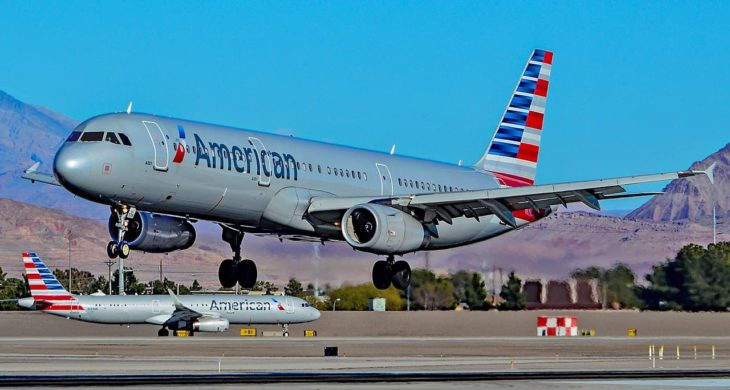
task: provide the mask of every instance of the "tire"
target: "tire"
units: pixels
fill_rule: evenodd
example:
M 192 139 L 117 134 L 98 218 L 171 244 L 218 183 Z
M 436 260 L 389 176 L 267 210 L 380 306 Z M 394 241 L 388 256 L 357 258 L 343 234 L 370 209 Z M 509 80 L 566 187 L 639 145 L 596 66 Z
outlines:
M 120 258 L 124 259 L 128 258 L 129 255 L 131 250 L 128 243 L 123 241 L 119 246 L 118 249 L 118 253 Z
M 234 287 L 237 281 L 236 278 L 236 263 L 231 259 L 225 259 L 220 264 L 218 273 L 220 285 L 225 288 L 230 288 Z
M 249 259 L 245 259 L 237 264 L 236 277 L 238 282 L 242 288 L 248 289 L 253 288 L 257 280 L 257 269 L 256 265 L 254 261 Z
M 283 337 L 289 337 L 289 333 L 290 332 L 287 331 L 283 332 Z
M 381 290 L 387 289 L 391 284 L 391 269 L 389 264 L 383 260 L 379 260 L 381 261 L 376 261 L 373 267 L 372 276 L 373 283 L 375 287 Z
M 167 329 L 163 328 L 158 331 L 158 336 L 161 337 L 165 337 L 169 336 L 169 331 Z
M 117 258 L 118 254 L 118 246 L 116 242 L 114 241 L 110 241 L 107 246 L 106 248 L 108 257 L 111 259 Z
M 392 271 L 392 275 L 391 280 L 394 287 L 400 290 L 406 290 L 410 284 L 411 278 L 411 270 L 409 264 L 405 261 L 398 261 L 393 264 Z

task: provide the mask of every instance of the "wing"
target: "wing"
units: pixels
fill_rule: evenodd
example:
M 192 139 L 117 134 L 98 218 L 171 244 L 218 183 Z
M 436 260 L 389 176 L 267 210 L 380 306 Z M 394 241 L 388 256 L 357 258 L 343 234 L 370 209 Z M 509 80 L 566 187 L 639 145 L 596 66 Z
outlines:
M 41 162 L 36 162 L 35 164 L 26 170 L 24 172 L 21 176 L 23 179 L 30 180 L 33 182 L 39 182 L 47 184 L 55 185 L 60 186 L 60 184 L 53 175 L 45 173 L 37 172 Z
M 379 203 L 411 211 L 424 223 L 437 223 L 441 221 L 451 224 L 453 218 L 464 216 L 477 219 L 486 215 L 495 215 L 504 223 L 513 227 L 518 226 L 512 212 L 531 208 L 535 212 L 557 205 L 580 202 L 596 210 L 600 209 L 599 200 L 654 195 L 658 193 L 626 193 L 625 185 L 664 181 L 704 174 L 712 181 L 715 164 L 704 171 L 683 171 L 668 173 L 556 184 L 458 192 L 421 194 L 396 197 L 360 197 L 338 198 L 315 197 L 311 200 L 308 213 L 323 222 L 330 221 L 337 222 L 337 216 L 354 205 L 365 203 Z
M 172 291 L 168 288 L 168 292 L 172 299 L 176 310 L 170 315 L 159 315 L 148 318 L 146 322 L 160 325 L 173 324 L 181 321 L 186 322 L 190 322 L 204 315 L 183 305 L 182 303 Z

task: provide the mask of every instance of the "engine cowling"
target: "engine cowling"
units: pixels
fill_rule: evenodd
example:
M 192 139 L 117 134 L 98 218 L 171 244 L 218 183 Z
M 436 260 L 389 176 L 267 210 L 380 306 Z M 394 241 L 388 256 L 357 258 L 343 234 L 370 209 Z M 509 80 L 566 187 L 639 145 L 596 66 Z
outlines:
M 202 317 L 197 320 L 193 322 L 193 330 L 203 332 L 223 332 L 229 330 L 229 320 L 222 318 L 218 318 Z
M 422 224 L 410 215 L 395 208 L 377 204 L 361 204 L 352 207 L 346 211 L 342 219 L 341 226 L 343 236 L 348 243 L 356 249 L 381 254 L 401 254 L 415 251 L 423 247 L 427 241 L 427 235 Z
M 128 243 L 131 249 L 154 253 L 164 253 L 176 250 L 183 250 L 192 246 L 196 238 L 196 232 L 192 224 L 185 219 L 144 212 L 137 212 L 133 218 L 129 221 L 128 228 L 124 238 Z M 112 215 L 109 220 L 108 226 L 111 237 L 116 240 L 118 232 L 116 225 L 117 218 Z

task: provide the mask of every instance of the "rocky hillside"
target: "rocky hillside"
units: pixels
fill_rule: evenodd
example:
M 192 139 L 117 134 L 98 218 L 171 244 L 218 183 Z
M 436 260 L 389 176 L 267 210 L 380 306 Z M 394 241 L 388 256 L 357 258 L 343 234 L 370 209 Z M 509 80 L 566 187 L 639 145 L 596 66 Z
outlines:
M 713 206 L 717 207 L 716 211 L 718 216 L 723 217 L 730 215 L 730 143 L 723 148 L 701 161 L 693 163 L 690 169 L 704 169 L 716 161 L 717 165 L 715 172 L 715 184 L 713 185 L 704 177 L 695 177 L 684 179 L 674 180 L 664 189 L 665 193 L 654 197 L 646 203 L 625 217 L 631 219 L 642 219 L 656 221 L 676 221 L 685 220 L 709 223 L 712 213 Z

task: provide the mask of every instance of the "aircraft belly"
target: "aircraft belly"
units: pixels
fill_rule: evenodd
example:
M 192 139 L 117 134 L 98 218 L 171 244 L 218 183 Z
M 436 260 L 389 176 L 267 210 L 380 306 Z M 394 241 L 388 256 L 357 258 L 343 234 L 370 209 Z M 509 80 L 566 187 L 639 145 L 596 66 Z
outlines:
M 438 225 L 437 229 L 439 234 L 439 238 L 432 238 L 428 249 L 433 249 L 444 248 L 467 244 L 484 240 L 491 237 L 501 234 L 512 229 L 501 223 L 496 216 L 484 216 L 478 221 L 473 218 L 466 218 L 464 217 L 453 219 L 453 223 L 450 225 L 443 222 Z

